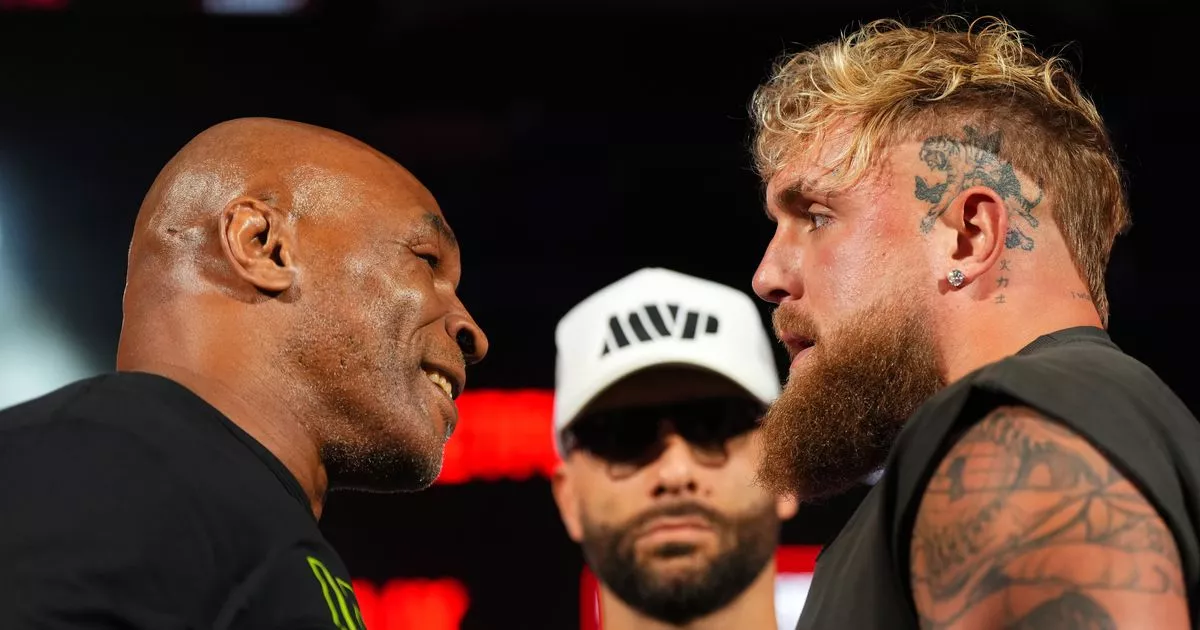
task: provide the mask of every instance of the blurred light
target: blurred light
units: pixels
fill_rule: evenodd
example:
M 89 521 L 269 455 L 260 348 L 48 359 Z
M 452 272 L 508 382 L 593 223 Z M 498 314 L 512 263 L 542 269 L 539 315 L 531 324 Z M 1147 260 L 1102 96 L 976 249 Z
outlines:
M 8 211 L 21 205 L 12 201 L 11 190 L 8 186 L 0 186 L 0 192 L 6 193 L 0 200 L 0 216 L 4 223 L 3 243 L 0 243 L 0 409 L 37 397 L 75 380 L 94 375 L 96 371 L 90 366 L 70 334 L 38 302 L 38 296 L 27 289 L 26 284 L 16 270 L 21 230 L 15 212 Z
M 68 8 L 69 0 L 0 0 L 0 10 L 62 10 Z
M 776 557 L 776 565 L 777 573 L 775 599 L 778 628 L 789 630 L 795 628 L 801 614 L 808 595 L 821 547 L 814 545 L 784 545 L 779 547 Z
M 466 392 L 457 399 L 459 418 L 455 432 L 446 445 L 443 467 L 437 483 L 448 484 L 505 479 L 523 480 L 538 475 L 549 478 L 558 462 L 558 457 L 553 445 L 552 413 L 554 392 L 546 390 L 479 390 Z
M 775 592 L 776 618 L 779 630 L 791 630 L 795 628 L 800 617 L 810 588 L 813 576 L 811 572 L 793 573 L 781 573 L 777 576 Z
M 380 589 L 368 580 L 352 580 L 353 589 L 360 608 L 362 625 L 371 630 L 457 630 L 470 605 L 469 597 L 465 586 L 453 579 L 391 579 Z
M 307 0 L 204 0 L 203 5 L 205 13 L 233 15 L 284 15 L 298 12 L 307 4 Z
M 598 630 L 602 627 L 600 593 L 600 587 L 596 576 L 585 563 L 582 573 L 580 584 L 581 588 L 580 621 L 580 630 Z
M 10 303 L 0 310 L 0 317 L 5 323 L 0 332 L 0 409 L 37 397 L 76 380 L 94 375 L 96 371 L 89 366 L 66 333 L 53 324 L 53 319 L 40 314 L 24 312 L 19 300 L 12 300 L 10 295 Z
M 863 481 L 864 484 L 873 486 L 877 484 L 882 477 L 885 469 L 881 468 L 869 474 Z

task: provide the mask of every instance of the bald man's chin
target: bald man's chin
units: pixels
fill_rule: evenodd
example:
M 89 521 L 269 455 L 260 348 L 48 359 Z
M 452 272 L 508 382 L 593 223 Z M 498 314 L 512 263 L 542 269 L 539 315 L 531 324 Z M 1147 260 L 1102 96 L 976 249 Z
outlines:
M 376 449 L 369 451 L 332 447 L 323 448 L 322 457 L 328 476 L 330 490 L 352 490 L 381 493 L 415 492 L 426 489 L 432 485 L 440 474 L 443 462 L 443 450 L 437 447 L 428 453 L 415 452 L 405 449 L 386 450 Z

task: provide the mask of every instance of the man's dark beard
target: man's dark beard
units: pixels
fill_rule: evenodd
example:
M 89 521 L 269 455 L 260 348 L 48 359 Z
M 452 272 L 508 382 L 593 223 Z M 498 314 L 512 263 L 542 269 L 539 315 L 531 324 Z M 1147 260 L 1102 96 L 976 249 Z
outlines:
M 682 504 L 651 510 L 617 527 L 605 527 L 584 520 L 583 550 L 588 563 L 600 581 L 628 606 L 653 619 L 679 627 L 723 608 L 745 591 L 772 559 L 778 542 L 780 524 L 773 499 L 760 510 L 730 518 L 695 504 Z M 701 516 L 708 520 L 720 538 L 718 554 L 706 566 L 668 578 L 662 577 L 637 559 L 634 536 L 652 519 L 667 516 Z M 697 553 L 692 544 L 667 544 L 654 549 L 653 556 L 658 560 Z
M 804 366 L 789 375 L 786 387 L 764 417 L 762 431 L 764 453 L 759 472 L 759 481 L 774 492 L 795 493 L 804 501 L 845 492 L 883 464 L 906 419 L 944 384 L 929 325 L 921 309 L 898 302 L 880 303 L 847 320 L 827 335 L 819 335 L 814 323 L 801 313 L 779 308 L 773 314 L 777 333 L 789 332 L 816 341 Z
M 368 446 L 342 443 L 325 444 L 320 450 L 321 461 L 326 467 L 329 483 L 329 490 L 353 490 L 374 493 L 410 492 L 423 490 L 432 484 L 440 473 L 442 462 L 439 452 L 434 451 L 439 457 L 431 459 L 422 456 L 422 452 L 407 444 L 393 443 L 382 439 Z

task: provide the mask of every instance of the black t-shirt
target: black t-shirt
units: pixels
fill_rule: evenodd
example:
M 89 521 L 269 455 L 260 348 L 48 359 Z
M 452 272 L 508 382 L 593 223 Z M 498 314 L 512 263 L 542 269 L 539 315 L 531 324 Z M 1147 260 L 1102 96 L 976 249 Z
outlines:
M 81 381 L 43 397 L 0 412 L 0 626 L 6 630 L 49 629 L 194 630 L 362 630 L 361 616 L 343 563 L 322 536 L 300 484 L 272 454 L 207 403 L 173 381 L 149 374 L 121 373 Z
M 910 585 L 910 546 L 913 526 L 926 484 L 948 449 L 963 432 L 999 405 L 1026 405 L 1062 423 L 1089 441 L 1142 492 L 1171 530 L 1179 551 L 1193 627 L 1199 629 L 1198 600 L 1200 575 L 1200 425 L 1184 405 L 1149 368 L 1120 351 L 1100 328 L 1080 327 L 1043 336 L 1014 356 L 982 368 L 948 387 L 926 402 L 909 420 L 891 452 L 884 474 L 834 541 L 819 556 L 808 597 L 797 629 L 917 629 L 917 616 Z

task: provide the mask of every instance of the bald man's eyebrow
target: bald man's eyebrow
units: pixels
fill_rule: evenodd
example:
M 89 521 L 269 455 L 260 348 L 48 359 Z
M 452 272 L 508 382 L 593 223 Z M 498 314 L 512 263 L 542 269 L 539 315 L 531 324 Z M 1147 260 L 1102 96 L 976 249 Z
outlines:
M 448 241 L 453 247 L 458 248 L 458 242 L 454 233 L 446 222 L 437 214 L 427 212 L 424 216 L 425 221 L 435 228 L 442 238 Z

